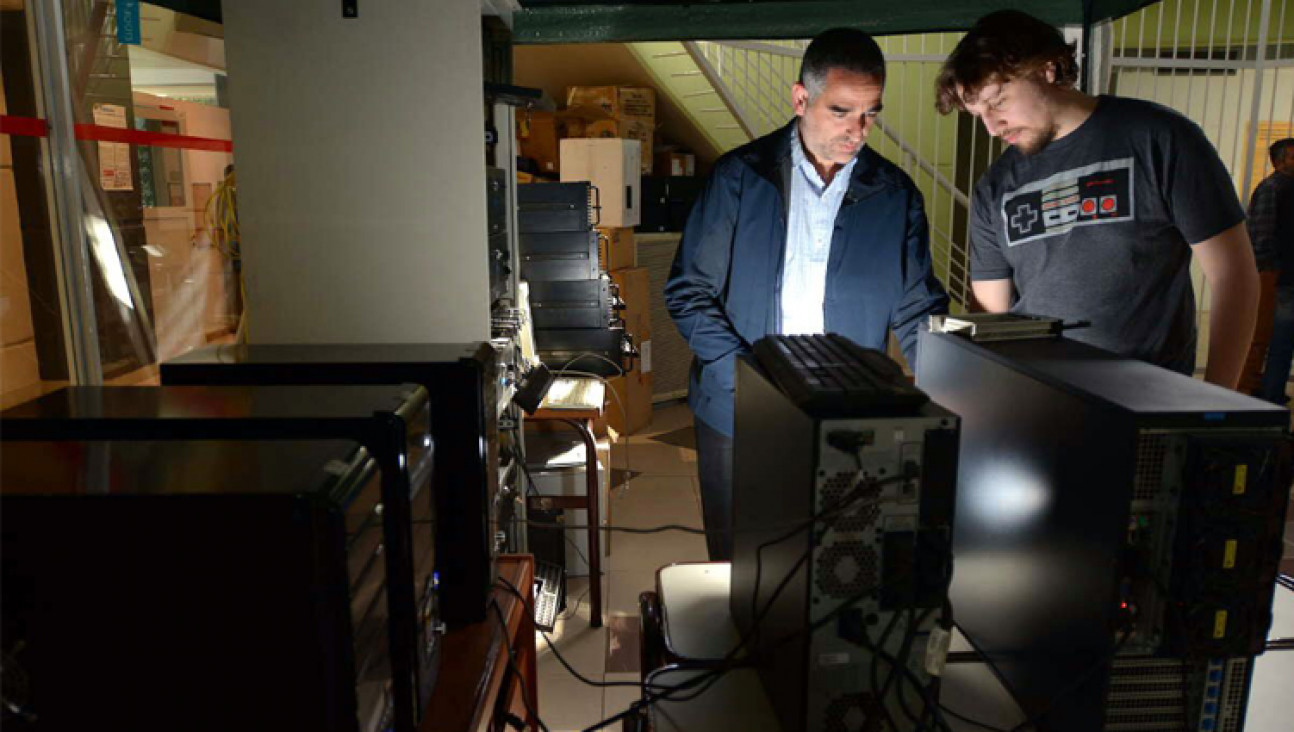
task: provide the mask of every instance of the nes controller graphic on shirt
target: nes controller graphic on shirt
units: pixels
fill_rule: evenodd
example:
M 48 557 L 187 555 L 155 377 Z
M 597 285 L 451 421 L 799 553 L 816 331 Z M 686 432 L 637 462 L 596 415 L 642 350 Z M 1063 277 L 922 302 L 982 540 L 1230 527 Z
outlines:
M 1132 219 L 1135 203 L 1133 195 L 1133 158 L 1124 158 L 1094 164 L 1061 172 L 1007 193 L 1003 198 L 1001 213 L 1007 245 L 1013 247 L 1040 239 L 1066 233 L 1079 226 L 1097 225 Z

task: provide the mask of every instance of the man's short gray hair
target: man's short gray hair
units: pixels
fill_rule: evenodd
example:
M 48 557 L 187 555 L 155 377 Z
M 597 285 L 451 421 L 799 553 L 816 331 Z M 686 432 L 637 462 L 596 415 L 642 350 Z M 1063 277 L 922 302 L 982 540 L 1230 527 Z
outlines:
M 826 78 L 830 70 L 838 69 L 871 76 L 883 83 L 885 78 L 885 61 L 880 47 L 870 35 L 860 30 L 849 28 L 835 28 L 823 32 L 814 38 L 804 53 L 799 81 L 809 92 L 810 99 L 815 98 L 825 90 Z

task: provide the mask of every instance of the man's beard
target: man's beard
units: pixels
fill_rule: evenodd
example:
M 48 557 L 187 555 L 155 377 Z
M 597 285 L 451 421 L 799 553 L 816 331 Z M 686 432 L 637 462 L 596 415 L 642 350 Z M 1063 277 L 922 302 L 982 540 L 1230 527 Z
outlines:
M 1026 131 L 1013 145 L 1024 155 L 1033 155 L 1041 152 L 1056 139 L 1057 127 L 1053 124 L 1040 133 L 1033 135 Z

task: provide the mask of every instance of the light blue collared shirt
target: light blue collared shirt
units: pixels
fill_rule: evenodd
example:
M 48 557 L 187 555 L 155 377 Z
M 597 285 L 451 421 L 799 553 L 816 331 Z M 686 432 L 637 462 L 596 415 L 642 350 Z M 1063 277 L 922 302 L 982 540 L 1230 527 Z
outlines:
M 780 330 L 782 334 L 820 334 L 824 332 L 824 304 L 827 267 L 835 221 L 856 162 L 857 156 L 836 173 L 829 185 L 825 184 L 804 151 L 799 137 L 797 124 L 792 131 L 791 150 L 793 166 L 780 306 Z

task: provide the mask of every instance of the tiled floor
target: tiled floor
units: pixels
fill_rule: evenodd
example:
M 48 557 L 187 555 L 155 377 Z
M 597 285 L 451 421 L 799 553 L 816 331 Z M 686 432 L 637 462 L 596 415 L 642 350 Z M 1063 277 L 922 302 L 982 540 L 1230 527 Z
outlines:
M 594 629 L 589 626 L 588 582 L 580 577 L 568 582 L 568 614 L 579 601 L 572 616 L 560 621 L 551 636 L 560 654 L 582 675 L 593 681 L 626 683 L 623 687 L 596 688 L 579 681 L 568 672 L 540 638 L 539 642 L 540 716 L 552 732 L 583 729 L 624 710 L 639 696 L 637 662 L 638 594 L 654 588 L 656 568 L 678 561 L 704 561 L 707 557 L 702 536 L 673 532 L 648 535 L 611 533 L 609 564 L 604 584 L 604 628 Z M 667 524 L 702 526 L 691 415 L 685 404 L 676 404 L 657 409 L 650 427 L 612 449 L 613 482 L 624 487 L 614 488 L 609 513 L 612 525 L 642 528 Z M 608 729 L 620 730 L 618 723 Z

